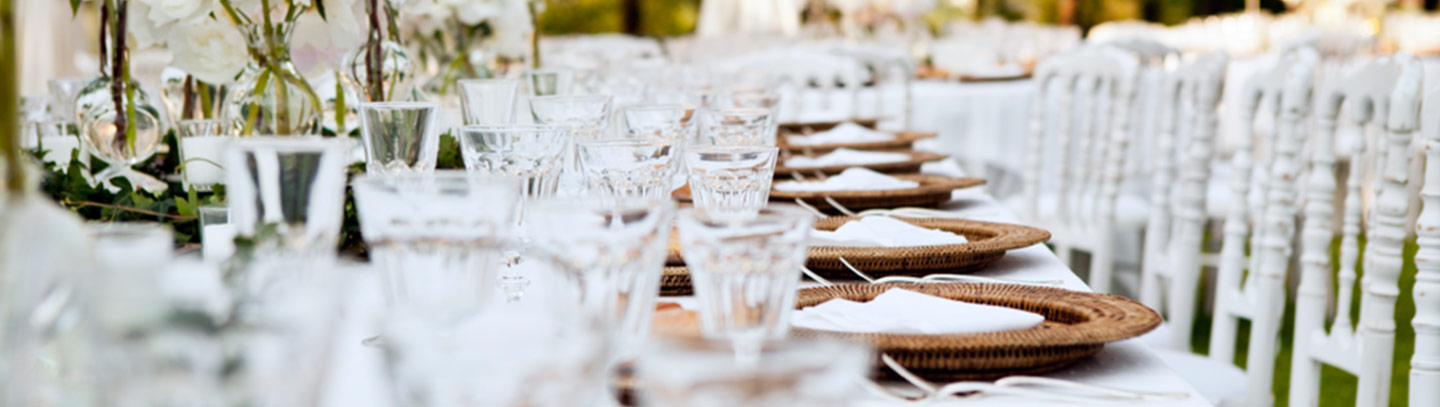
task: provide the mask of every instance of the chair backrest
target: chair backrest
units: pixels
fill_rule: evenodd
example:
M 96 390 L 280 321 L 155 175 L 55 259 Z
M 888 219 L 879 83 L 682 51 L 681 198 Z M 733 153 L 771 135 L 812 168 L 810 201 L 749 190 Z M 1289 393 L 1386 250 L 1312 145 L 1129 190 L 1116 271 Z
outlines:
M 1321 363 L 1331 365 L 1359 376 L 1357 406 L 1385 405 L 1388 397 L 1395 331 L 1393 317 L 1403 259 L 1402 253 L 1407 227 L 1406 215 L 1412 200 L 1407 183 L 1410 177 L 1410 148 L 1418 123 L 1422 73 L 1420 65 L 1406 54 L 1375 59 L 1346 75 L 1319 97 L 1317 134 L 1312 145 L 1311 170 L 1306 188 L 1305 221 L 1301 246 L 1302 274 L 1297 298 L 1290 400 L 1298 405 L 1315 405 L 1318 401 Z M 1336 179 L 1335 128 L 1341 119 L 1362 129 L 1379 124 L 1383 140 L 1379 143 L 1360 142 L 1349 157 L 1350 169 L 1346 177 L 1342 236 L 1339 251 L 1339 280 L 1331 284 L 1331 245 L 1334 237 L 1332 220 L 1336 212 Z M 1350 312 L 1361 251 L 1362 233 L 1365 239 L 1359 325 L 1351 325 Z M 1338 289 L 1334 323 L 1327 329 L 1325 321 L 1332 284 Z M 1365 157 L 1374 156 L 1377 166 L 1367 166 Z M 1378 186 L 1367 191 L 1361 185 L 1372 181 Z M 1362 216 L 1369 218 L 1362 232 Z M 1365 208 L 1366 201 L 1373 202 L 1374 208 Z M 1349 107 L 1342 117 L 1341 105 Z
M 1174 163 L 1157 163 L 1150 154 L 1155 151 L 1157 135 L 1161 132 L 1159 118 L 1161 114 L 1160 110 L 1173 100 L 1162 100 L 1164 88 L 1173 70 L 1173 64 L 1181 55 L 1178 50 L 1149 38 L 1137 37 L 1110 41 L 1106 43 L 1129 51 L 1141 61 L 1140 77 L 1136 92 L 1137 106 L 1132 112 L 1133 134 L 1127 153 L 1123 176 L 1127 182 L 1122 193 L 1134 193 L 1142 196 L 1149 192 L 1147 175 L 1151 174 L 1156 165 L 1168 165 Z
M 1149 214 L 1145 236 L 1140 298 L 1149 307 L 1167 312 L 1172 332 L 1172 348 L 1187 352 L 1192 322 L 1195 316 L 1195 287 L 1199 282 L 1200 263 L 1199 259 L 1206 216 L 1206 190 L 1218 121 L 1218 104 L 1228 59 L 1224 52 L 1215 51 L 1183 65 L 1167 76 L 1160 91 L 1156 147 L 1151 155 L 1156 164 L 1153 170 Z
M 1242 111 L 1245 123 L 1254 124 L 1262 98 L 1276 101 L 1276 128 L 1268 149 L 1257 153 L 1252 144 L 1253 126 L 1245 126 L 1240 148 L 1232 159 L 1231 199 L 1225 219 L 1209 353 L 1211 358 L 1224 363 L 1233 362 L 1239 319 L 1251 320 L 1251 339 L 1248 346 L 1247 397 L 1245 405 L 1266 405 L 1270 403 L 1270 384 L 1273 380 L 1273 362 L 1277 352 L 1275 336 L 1278 332 L 1285 299 L 1285 278 L 1288 273 L 1290 245 L 1294 235 L 1298 176 L 1302 164 L 1298 156 L 1310 110 L 1315 69 L 1319 61 L 1318 54 L 1308 48 L 1282 57 L 1273 70 L 1253 76 L 1245 86 Z M 1262 202 L 1247 202 L 1253 188 L 1258 188 Z M 1246 258 L 1247 243 L 1253 254 Z M 1251 223 L 1258 226 L 1251 232 Z
M 1413 406 L 1440 405 L 1440 127 L 1427 127 L 1423 133 L 1422 146 L 1425 164 L 1423 179 L 1423 187 L 1420 193 L 1423 203 L 1416 225 L 1418 251 L 1414 258 L 1417 268 L 1417 274 L 1413 294 L 1417 314 L 1412 321 L 1415 334 L 1415 352 L 1411 359 L 1411 369 L 1409 377 L 1409 403 Z M 1424 117 L 1440 116 L 1440 86 L 1425 94 Z
M 1034 222 L 1051 229 L 1068 238 L 1108 242 L 1115 220 L 1115 211 L 1130 132 L 1139 64 L 1133 55 L 1115 47 L 1091 45 L 1048 59 L 1037 68 L 1033 80 L 1037 87 L 1030 127 L 1030 144 L 1024 192 L 1024 213 Z M 1090 284 L 1097 292 L 1109 291 L 1109 272 L 1092 267 Z M 1051 95 L 1059 100 L 1054 110 L 1049 108 Z M 1053 144 L 1047 134 L 1052 127 L 1056 134 Z M 1096 249 L 1095 257 L 1111 255 L 1105 251 Z M 1051 155 L 1055 156 L 1054 165 L 1045 165 Z M 1095 259 L 1092 264 L 1105 263 Z

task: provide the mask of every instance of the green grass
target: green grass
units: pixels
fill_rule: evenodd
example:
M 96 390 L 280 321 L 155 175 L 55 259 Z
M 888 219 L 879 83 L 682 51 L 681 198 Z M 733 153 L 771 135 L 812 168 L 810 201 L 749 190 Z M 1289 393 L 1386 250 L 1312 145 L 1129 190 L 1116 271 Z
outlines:
M 1394 361 L 1389 406 L 1407 406 L 1410 358 L 1413 353 L 1415 336 L 1411 321 L 1415 314 L 1415 305 L 1412 295 L 1415 281 L 1416 269 L 1414 259 L 1417 247 L 1413 239 L 1406 242 L 1403 254 L 1405 261 L 1399 280 L 1400 292 L 1395 311 L 1396 340 L 1392 357 Z M 1295 292 L 1287 290 L 1287 300 L 1282 322 L 1279 353 L 1276 362 L 1276 370 L 1272 392 L 1277 406 L 1288 406 L 1292 352 Z M 1351 406 L 1355 403 L 1357 380 L 1355 376 L 1325 364 L 1321 370 L 1320 406 Z M 1205 315 L 1197 319 L 1192 340 L 1192 349 L 1198 354 L 1208 354 L 1211 316 Z M 1241 321 L 1235 364 L 1245 367 L 1249 332 L 1249 321 Z M 1352 321 L 1358 321 L 1358 304 L 1360 300 L 1360 292 L 1357 286 L 1351 308 Z M 1332 264 L 1338 263 L 1338 239 L 1336 244 L 1332 244 Z M 1332 279 L 1338 272 L 1338 265 L 1332 272 Z M 1196 309 L 1209 310 L 1203 304 Z

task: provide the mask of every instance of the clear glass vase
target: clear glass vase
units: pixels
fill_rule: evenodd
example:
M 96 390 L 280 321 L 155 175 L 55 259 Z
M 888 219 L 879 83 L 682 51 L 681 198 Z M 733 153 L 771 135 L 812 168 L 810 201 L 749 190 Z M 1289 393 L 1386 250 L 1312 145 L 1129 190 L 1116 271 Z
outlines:
M 417 84 L 415 66 L 404 47 L 392 41 L 381 41 L 381 56 L 378 68 L 381 79 L 380 88 L 376 89 L 371 79 L 369 59 L 371 50 L 367 43 L 347 55 L 342 65 L 342 74 L 344 82 L 356 94 L 361 96 L 365 102 L 404 101 L 416 101 L 426 99 L 421 88 Z
M 76 99 L 76 110 L 82 138 L 90 152 L 107 163 L 109 167 L 96 175 L 97 182 L 108 183 L 115 178 L 124 177 L 135 187 L 153 191 L 164 191 L 168 186 L 162 181 L 129 168 L 147 159 L 156 152 L 164 132 L 164 125 L 160 112 L 137 82 L 132 79 L 129 86 L 134 88 L 134 114 L 127 116 L 125 110 L 116 110 L 111 78 L 103 76 L 90 81 Z M 128 124 L 134 130 L 132 134 L 116 125 L 116 115 L 126 115 Z M 121 103 L 130 104 L 129 99 Z
M 185 120 L 199 120 L 222 119 L 235 98 L 233 85 L 206 83 L 190 76 L 185 72 L 175 68 L 166 68 L 161 78 L 161 98 L 169 114 L 168 118 L 173 124 Z
M 320 99 L 309 83 L 293 64 L 288 41 L 294 26 L 279 24 L 268 30 L 257 24 L 242 27 L 252 56 L 251 64 L 245 71 L 235 89 L 236 96 L 230 112 L 241 135 L 319 135 L 324 111 Z

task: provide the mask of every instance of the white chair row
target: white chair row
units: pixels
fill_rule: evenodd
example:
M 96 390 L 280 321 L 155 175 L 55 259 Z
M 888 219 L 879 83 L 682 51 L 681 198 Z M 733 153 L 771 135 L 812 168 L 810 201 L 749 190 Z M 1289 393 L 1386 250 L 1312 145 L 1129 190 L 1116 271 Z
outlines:
M 1343 74 L 1340 80 L 1315 90 L 1319 54 L 1305 47 L 1286 57 L 1271 71 L 1252 78 L 1246 87 L 1246 119 L 1253 123 L 1262 100 L 1278 104 L 1275 132 L 1252 143 L 1249 136 L 1232 159 L 1231 196 L 1248 198 L 1254 189 L 1264 199 L 1252 205 L 1242 198 L 1227 205 L 1209 352 L 1211 364 L 1228 368 L 1235 355 L 1239 319 L 1251 321 L 1244 389 L 1220 389 L 1215 393 L 1236 398 L 1220 400 L 1248 406 L 1270 405 L 1286 285 L 1295 256 L 1300 259 L 1289 403 L 1314 406 L 1318 401 L 1321 363 L 1333 366 L 1359 377 L 1356 406 L 1386 405 L 1389 397 L 1408 397 L 1411 405 L 1440 405 L 1440 185 L 1440 163 L 1423 175 L 1412 161 L 1411 145 L 1423 145 L 1429 157 L 1440 153 L 1440 129 L 1429 129 L 1422 142 L 1417 141 L 1423 71 L 1417 62 L 1405 55 L 1375 59 Z M 1205 196 L 1203 188 L 1213 145 L 1215 102 L 1212 98 L 1167 98 L 1162 125 L 1157 156 L 1174 158 L 1179 168 L 1157 167 L 1155 186 L 1171 185 L 1157 194 L 1151 214 L 1141 300 L 1167 314 L 1171 352 L 1188 350 L 1201 267 L 1198 257 L 1204 221 Z M 1394 315 L 1404 258 L 1403 249 L 1408 228 L 1417 228 L 1421 253 L 1414 258 L 1421 271 L 1415 287 L 1417 335 L 1409 395 L 1390 395 L 1395 331 Z M 1350 170 L 1337 172 L 1336 130 L 1338 123 L 1377 129 L 1379 140 L 1365 140 L 1349 155 Z M 1337 238 L 1332 222 L 1341 214 L 1338 281 L 1332 281 L 1331 245 Z M 1414 224 L 1406 217 L 1416 199 L 1414 186 L 1423 181 L 1426 208 Z M 1203 59 L 1173 72 L 1167 90 L 1205 64 Z M 1359 322 L 1349 318 L 1356 279 L 1361 269 Z M 1427 114 L 1440 114 L 1440 90 L 1425 108 Z M 1172 131 L 1175 123 L 1190 124 L 1190 131 Z M 1327 309 L 1336 306 L 1332 323 L 1326 324 Z M 1337 202 L 1337 185 L 1344 184 L 1343 201 Z M 1193 366 L 1180 372 L 1217 371 Z M 1221 380 L 1215 377 L 1196 377 L 1196 381 Z

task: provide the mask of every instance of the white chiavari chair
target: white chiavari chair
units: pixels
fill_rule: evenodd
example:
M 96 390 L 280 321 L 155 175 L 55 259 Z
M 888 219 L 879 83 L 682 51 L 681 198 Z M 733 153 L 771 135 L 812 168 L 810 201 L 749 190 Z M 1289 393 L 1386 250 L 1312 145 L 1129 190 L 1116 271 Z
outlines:
M 1139 300 L 1152 308 L 1165 311 L 1170 334 L 1168 349 L 1187 352 L 1195 315 L 1196 287 L 1201 284 L 1201 266 L 1199 259 L 1205 224 L 1206 191 L 1218 122 L 1218 104 L 1228 58 L 1225 53 L 1217 51 L 1203 56 L 1180 67 L 1166 78 L 1160 92 L 1156 146 L 1152 156 L 1156 163 L 1153 173 L 1149 219 L 1146 230 Z
M 1385 406 L 1389 395 L 1393 345 L 1395 340 L 1394 309 L 1399 292 L 1398 279 L 1404 260 L 1402 254 L 1407 226 L 1406 216 L 1411 200 L 1409 189 L 1411 146 L 1419 120 L 1419 100 L 1422 78 L 1421 67 L 1405 54 L 1370 61 L 1349 74 L 1318 99 L 1318 133 L 1312 144 L 1311 174 L 1308 179 L 1301 247 L 1302 271 L 1297 299 L 1290 393 L 1291 404 L 1306 406 L 1318 404 L 1321 363 L 1358 375 L 1357 406 Z M 1336 212 L 1335 133 L 1338 120 L 1347 120 L 1361 128 L 1379 125 L 1382 138 L 1373 152 L 1366 151 L 1371 143 L 1360 143 L 1350 156 L 1351 168 L 1346 179 L 1338 281 L 1332 281 L 1330 249 L 1334 235 L 1331 221 Z M 1355 282 L 1359 269 L 1363 269 L 1359 324 L 1352 324 L 1350 314 Z M 1338 290 L 1334 323 L 1327 328 L 1325 322 L 1331 286 Z M 1372 210 L 1366 210 L 1361 194 L 1374 193 Z M 1367 191 L 1361 186 L 1367 178 L 1375 180 L 1378 186 Z M 1363 267 L 1360 261 L 1362 232 L 1365 239 Z M 1366 155 L 1374 155 L 1376 166 L 1366 165 Z M 1342 117 L 1341 105 L 1349 107 Z
M 1109 293 L 1114 260 L 1114 231 L 1121 227 L 1141 227 L 1144 216 L 1132 219 L 1124 226 L 1118 224 L 1117 211 L 1132 215 L 1134 211 L 1117 209 L 1124 156 L 1130 133 L 1140 62 L 1129 52 L 1110 46 L 1086 46 L 1048 59 L 1037 68 L 1034 79 L 1038 92 L 1030 126 L 1030 144 L 1022 206 L 1022 211 L 1030 222 L 1050 230 L 1057 254 L 1068 265 L 1072 249 L 1091 252 L 1090 284 L 1096 291 Z M 1054 109 L 1049 108 L 1052 97 L 1058 100 Z M 1053 128 L 1055 135 L 1053 143 L 1047 135 Z
M 1423 132 L 1421 146 L 1425 163 L 1423 178 L 1414 179 L 1423 182 L 1421 211 L 1416 223 L 1416 230 L 1418 251 L 1414 259 L 1417 267 L 1416 282 L 1412 293 L 1416 308 L 1416 314 L 1412 322 L 1415 334 L 1415 351 L 1411 359 L 1411 369 L 1409 375 L 1409 403 L 1413 406 L 1427 406 L 1440 405 L 1440 128 L 1430 127 Z M 1440 86 L 1425 94 L 1424 117 L 1440 116 Z
M 1313 50 L 1303 49 L 1284 57 L 1275 68 L 1252 78 L 1247 85 L 1242 112 L 1246 115 L 1245 122 L 1253 124 L 1262 98 L 1276 101 L 1276 129 L 1266 151 L 1257 154 L 1250 144 L 1252 134 L 1242 134 L 1241 148 L 1234 154 L 1231 178 L 1232 197 L 1249 197 L 1251 188 L 1259 188 L 1264 200 L 1253 208 L 1244 202 L 1230 202 L 1224 225 L 1224 238 L 1221 250 L 1209 354 L 1216 362 L 1229 364 L 1234 360 L 1239 320 L 1248 319 L 1251 323 L 1247 360 L 1245 405 L 1265 405 L 1270 403 L 1279 328 L 1285 301 L 1285 282 L 1290 262 L 1291 246 L 1295 231 L 1297 180 L 1302 164 L 1298 158 L 1310 109 L 1315 69 L 1320 58 Z M 1247 242 L 1251 253 L 1247 260 Z M 1253 126 L 1244 126 L 1248 133 Z

